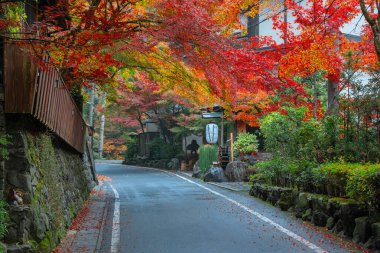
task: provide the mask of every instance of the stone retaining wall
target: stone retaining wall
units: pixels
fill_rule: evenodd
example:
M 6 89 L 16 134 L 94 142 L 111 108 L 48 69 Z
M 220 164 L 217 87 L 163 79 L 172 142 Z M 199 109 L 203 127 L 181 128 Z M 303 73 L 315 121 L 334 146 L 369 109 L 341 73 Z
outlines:
M 14 127 L 7 131 L 11 138 L 13 145 L 9 148 L 10 157 L 5 164 L 5 190 L 10 207 L 10 215 L 11 219 L 5 241 L 8 245 L 8 252 L 51 252 L 63 237 L 72 220 L 85 202 L 94 183 L 90 167 L 85 165 L 82 155 L 72 149 L 53 134 L 46 131 L 25 130 L 25 127 Z M 14 190 L 22 199 L 22 204 L 13 201 L 10 194 Z
M 302 218 L 302 220 L 312 222 L 315 226 L 326 227 L 332 232 L 361 244 L 370 249 L 380 249 L 380 214 L 370 214 L 366 207 L 351 200 L 342 198 L 332 198 L 328 196 L 301 192 L 288 188 L 284 188 L 255 183 L 250 190 L 250 195 L 261 199 L 281 208 L 281 210 L 293 212 L 297 218 Z

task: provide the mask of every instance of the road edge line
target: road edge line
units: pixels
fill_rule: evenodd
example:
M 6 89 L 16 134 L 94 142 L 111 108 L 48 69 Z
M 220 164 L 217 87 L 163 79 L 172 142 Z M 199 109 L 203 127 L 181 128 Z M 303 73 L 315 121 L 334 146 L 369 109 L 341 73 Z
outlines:
M 317 253 L 326 253 L 329 251 L 324 250 L 311 242 L 289 230 L 280 225 L 263 215 L 259 213 L 254 211 L 248 207 L 224 195 L 205 186 L 195 182 L 182 176 L 175 173 L 162 170 L 160 170 L 166 173 L 171 174 L 199 187 L 232 203 L 255 216 L 265 222 L 273 226 L 278 230 L 290 237 L 306 246 L 312 250 Z
M 120 201 L 119 194 L 112 184 L 109 184 L 114 193 L 115 197 L 114 211 L 112 227 L 111 247 L 110 253 L 115 253 L 119 252 L 120 236 Z

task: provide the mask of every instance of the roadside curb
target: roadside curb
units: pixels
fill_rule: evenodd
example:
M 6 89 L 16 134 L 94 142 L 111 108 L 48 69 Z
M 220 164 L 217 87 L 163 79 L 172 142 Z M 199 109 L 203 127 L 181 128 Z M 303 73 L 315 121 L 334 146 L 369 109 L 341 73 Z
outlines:
M 96 253 L 100 252 L 101 244 L 103 240 L 104 229 L 108 212 L 109 200 L 106 193 L 102 194 L 106 185 L 102 183 L 100 183 L 91 189 L 91 194 L 87 200 L 88 204 L 83 206 L 81 210 L 79 211 L 72 224 L 74 224 L 75 220 L 79 218 L 80 222 L 73 228 L 67 230 L 64 237 L 59 245 L 55 248 L 53 252 L 58 253 L 80 252 L 91 253 Z M 84 216 L 81 216 L 80 212 L 85 212 Z
M 182 171 L 176 171 L 177 173 L 190 178 L 194 178 L 189 174 L 191 173 L 186 173 Z
M 202 182 L 219 187 L 225 189 L 236 192 L 245 192 L 250 190 L 243 190 L 234 188 L 230 186 L 221 184 L 222 183 L 210 182 L 205 182 L 202 180 L 201 180 Z M 196 179 L 200 180 L 200 179 L 192 177 L 189 173 L 181 172 L 183 171 L 178 171 L 177 173 L 181 175 L 185 176 L 189 178 Z
M 223 185 L 213 182 L 205 182 L 208 184 L 220 187 L 221 188 L 222 188 L 232 191 L 236 192 L 240 192 L 242 190 L 235 189 L 231 187 Z
M 231 191 L 238 192 L 247 192 L 251 189 L 237 189 L 228 185 L 224 185 L 221 183 L 211 182 L 207 182 L 208 184 L 220 187 L 221 188 L 223 188 Z
M 103 240 L 104 229 L 106 221 L 106 220 L 108 213 L 109 202 L 106 197 L 105 203 L 106 203 L 104 208 L 101 225 L 99 229 L 98 237 L 97 240 L 96 247 L 94 251 L 96 253 L 100 252 L 101 245 Z M 101 190 L 103 186 L 103 182 L 99 189 L 100 190 Z

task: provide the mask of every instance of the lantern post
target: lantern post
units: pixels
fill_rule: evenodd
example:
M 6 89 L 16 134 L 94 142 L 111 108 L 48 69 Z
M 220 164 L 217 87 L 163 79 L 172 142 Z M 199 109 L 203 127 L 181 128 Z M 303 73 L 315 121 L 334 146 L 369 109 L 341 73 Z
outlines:
M 221 123 L 220 132 L 221 134 L 220 139 L 221 145 L 219 146 L 223 147 L 224 145 L 224 108 L 218 105 L 214 105 L 214 107 L 213 108 L 207 107 L 202 108 L 202 118 L 207 119 L 217 118 L 221 118 Z

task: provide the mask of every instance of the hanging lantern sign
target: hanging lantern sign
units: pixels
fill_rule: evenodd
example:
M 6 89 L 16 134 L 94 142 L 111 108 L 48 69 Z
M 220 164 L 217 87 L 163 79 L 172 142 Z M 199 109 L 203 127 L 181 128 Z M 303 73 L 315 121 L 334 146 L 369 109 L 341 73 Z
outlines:
M 218 130 L 218 125 L 214 123 L 211 123 L 206 125 L 206 139 L 207 143 L 212 144 L 216 144 L 218 141 L 218 134 L 219 128 Z

